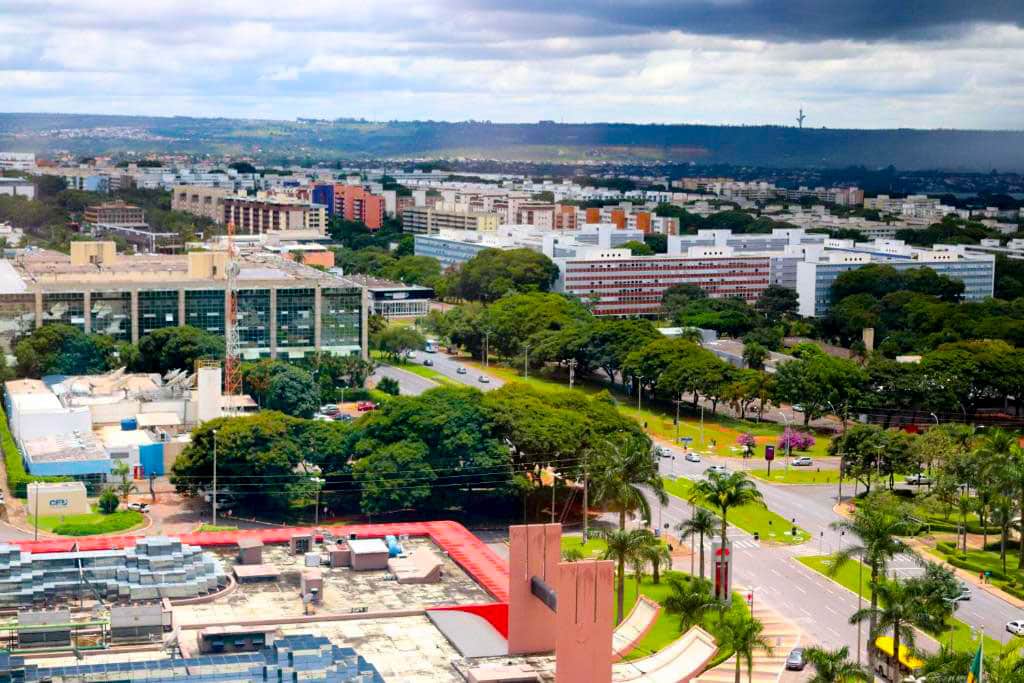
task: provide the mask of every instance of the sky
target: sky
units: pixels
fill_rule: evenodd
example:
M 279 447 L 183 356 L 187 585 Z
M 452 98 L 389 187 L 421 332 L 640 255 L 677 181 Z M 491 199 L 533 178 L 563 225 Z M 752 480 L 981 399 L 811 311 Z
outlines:
M 807 127 L 1020 129 L 1024 123 L 1024 0 L 402 0 L 383 3 L 367 0 L 0 0 L 0 111 L 209 116 L 291 119 L 295 117 L 458 120 L 745 124 L 793 124 L 799 108 L 805 109 Z

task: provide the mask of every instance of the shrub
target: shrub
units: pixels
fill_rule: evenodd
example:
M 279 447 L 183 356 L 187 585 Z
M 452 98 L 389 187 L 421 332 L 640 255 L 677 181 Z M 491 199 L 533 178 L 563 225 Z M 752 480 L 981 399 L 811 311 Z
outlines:
M 784 451 L 788 449 L 795 451 L 806 451 L 815 445 L 816 441 L 813 436 L 807 433 L 795 431 L 787 427 L 782 434 L 778 443 L 778 448 Z
M 23 459 L 10 431 L 6 414 L 0 406 L 0 446 L 3 450 L 9 490 L 13 496 L 23 498 L 27 496 L 27 484 L 38 482 L 57 482 L 70 481 L 69 477 L 39 477 L 28 474 L 25 469 Z
M 399 383 L 396 379 L 389 377 L 383 377 L 377 384 L 376 388 L 385 393 L 394 396 L 398 396 L 400 392 L 400 387 Z
M 109 515 L 115 513 L 120 503 L 120 501 L 117 495 L 114 491 L 107 489 L 100 495 L 98 502 L 98 506 L 100 514 Z

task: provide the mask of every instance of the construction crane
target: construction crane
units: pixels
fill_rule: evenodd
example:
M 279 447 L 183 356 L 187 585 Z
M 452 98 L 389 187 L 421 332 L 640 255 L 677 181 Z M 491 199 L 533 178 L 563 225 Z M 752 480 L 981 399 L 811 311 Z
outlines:
M 796 118 L 797 123 L 799 128 L 801 129 L 804 121 L 806 118 L 801 106 L 799 110 L 798 116 Z
M 224 393 L 228 398 L 227 413 L 233 414 L 236 407 L 234 403 L 235 397 L 241 394 L 241 380 L 239 339 L 237 327 L 238 313 L 238 291 L 237 280 L 239 272 L 239 268 L 234 240 L 235 226 L 233 219 L 227 224 L 227 262 L 226 267 L 228 302 L 228 312 L 225 329 Z

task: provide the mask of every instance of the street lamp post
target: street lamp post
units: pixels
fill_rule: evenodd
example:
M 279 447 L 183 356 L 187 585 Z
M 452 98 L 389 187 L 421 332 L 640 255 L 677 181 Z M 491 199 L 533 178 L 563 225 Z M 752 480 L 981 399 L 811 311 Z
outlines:
M 568 363 L 569 371 L 569 387 L 571 391 L 574 385 L 574 379 L 575 369 L 577 365 L 577 359 L 570 359 Z
M 212 524 L 215 528 L 217 525 L 217 439 L 218 429 L 212 430 L 213 436 L 213 467 L 212 490 Z
M 680 398 L 676 400 L 672 400 L 676 407 L 675 422 L 676 431 L 675 438 L 675 443 L 678 444 L 679 442 L 679 425 L 680 415 L 679 413 L 680 405 L 683 401 L 681 394 Z

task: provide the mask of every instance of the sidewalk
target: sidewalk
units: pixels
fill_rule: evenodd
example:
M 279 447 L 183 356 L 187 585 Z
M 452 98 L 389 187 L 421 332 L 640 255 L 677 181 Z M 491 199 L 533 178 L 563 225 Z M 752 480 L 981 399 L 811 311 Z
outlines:
M 741 680 L 776 682 L 785 670 L 785 663 L 791 649 L 798 646 L 803 641 L 803 633 L 796 625 L 768 606 L 760 605 L 756 601 L 751 614 L 764 625 L 763 635 L 772 646 L 771 654 L 762 649 L 755 650 L 753 661 L 753 666 L 748 680 L 746 661 L 741 662 Z M 736 656 L 735 655 L 695 679 L 699 683 L 732 683 L 735 679 Z M 744 589 L 736 588 L 742 594 Z

